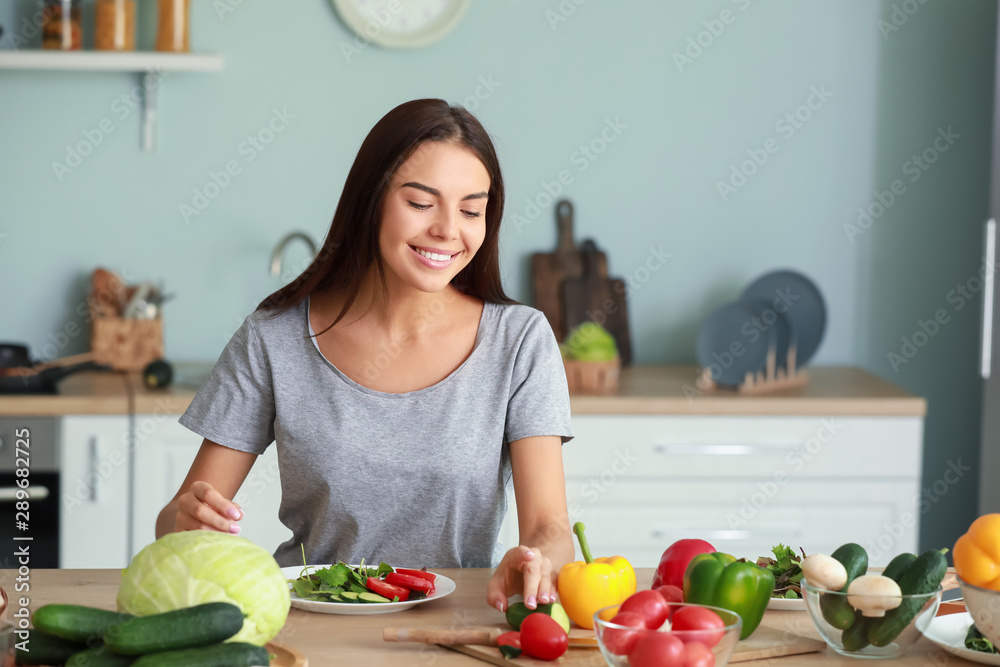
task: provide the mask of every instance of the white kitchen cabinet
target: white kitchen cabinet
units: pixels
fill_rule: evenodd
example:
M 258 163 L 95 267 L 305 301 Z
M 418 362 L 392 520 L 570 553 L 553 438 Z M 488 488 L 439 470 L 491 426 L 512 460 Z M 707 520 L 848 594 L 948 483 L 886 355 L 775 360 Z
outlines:
M 60 568 L 119 568 L 127 566 L 130 558 L 130 458 L 129 453 L 130 433 L 128 416 L 69 415 L 61 419 L 62 437 L 59 455 L 61 496 L 60 517 Z
M 132 546 L 133 555 L 155 540 L 155 523 L 160 510 L 169 502 L 181 485 L 202 443 L 203 438 L 177 423 L 178 415 L 154 414 L 135 414 L 135 429 Z M 276 448 L 272 445 L 256 461 L 247 478 L 234 499 L 245 510 L 245 517 L 241 522 L 241 535 L 273 553 L 279 544 L 291 537 L 291 532 L 277 519 L 281 494 Z
M 779 543 L 827 553 L 849 540 L 867 548 L 872 565 L 884 565 L 899 552 L 917 550 L 923 422 L 920 416 L 801 416 L 573 415 L 574 439 L 563 447 L 570 523 L 583 520 L 594 555 L 624 555 L 636 567 L 655 567 L 663 550 L 678 538 L 705 538 L 719 550 L 754 559 Z M 500 539 L 505 548 L 517 543 L 516 507 L 512 495 Z

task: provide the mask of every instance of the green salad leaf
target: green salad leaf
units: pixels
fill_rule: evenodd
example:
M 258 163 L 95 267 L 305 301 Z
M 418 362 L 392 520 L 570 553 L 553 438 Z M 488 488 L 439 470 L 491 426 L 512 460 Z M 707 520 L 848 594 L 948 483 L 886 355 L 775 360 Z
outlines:
M 359 565 L 354 567 L 342 562 L 316 570 L 314 566 L 307 565 L 303 546 L 303 569 L 298 578 L 290 581 L 297 596 L 302 599 L 326 602 L 340 602 L 353 603 L 366 601 L 358 598 L 356 594 L 371 593 L 366 584 L 368 577 L 380 579 L 394 570 L 391 566 L 383 562 L 377 567 L 365 566 L 363 558 Z M 410 599 L 418 599 L 412 592 Z
M 972 650 L 976 651 L 996 654 L 1000 652 L 992 643 L 989 639 L 985 638 L 975 625 L 971 623 L 965 639 L 965 647 Z
M 801 599 L 801 588 L 800 584 L 803 574 L 800 566 L 802 558 L 806 555 L 804 551 L 800 546 L 801 557 L 791 548 L 780 543 L 771 550 L 774 557 L 764 556 L 757 559 L 756 564 L 771 571 L 775 577 L 775 588 L 771 597 L 789 599 Z

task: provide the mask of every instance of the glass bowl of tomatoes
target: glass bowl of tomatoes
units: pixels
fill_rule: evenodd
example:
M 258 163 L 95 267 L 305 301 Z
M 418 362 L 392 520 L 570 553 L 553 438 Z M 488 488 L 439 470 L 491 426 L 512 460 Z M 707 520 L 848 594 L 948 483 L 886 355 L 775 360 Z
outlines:
M 650 596 L 650 601 L 631 605 L 625 604 L 602 608 L 594 616 L 596 637 L 601 651 L 608 665 L 616 667 L 725 667 L 729 660 L 741 633 L 742 621 L 738 614 L 718 607 L 687 603 L 672 602 L 662 606 Z

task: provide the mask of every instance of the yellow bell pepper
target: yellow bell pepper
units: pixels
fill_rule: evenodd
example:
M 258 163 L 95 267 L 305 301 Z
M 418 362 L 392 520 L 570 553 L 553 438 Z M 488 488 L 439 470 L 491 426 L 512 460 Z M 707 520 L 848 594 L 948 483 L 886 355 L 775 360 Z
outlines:
M 995 513 L 981 516 L 974 521 L 966 534 L 960 537 L 954 546 L 953 558 L 956 571 L 960 578 L 968 583 L 985 588 L 1000 591 L 1000 514 Z
M 569 617 L 578 625 L 587 629 L 594 629 L 593 615 L 601 608 L 619 604 L 636 591 L 636 578 L 634 570 L 629 562 L 621 556 L 616 556 L 593 559 L 584 534 L 584 523 L 578 522 L 572 527 L 579 540 L 582 552 L 585 560 L 566 564 L 558 573 L 557 586 L 561 602 Z

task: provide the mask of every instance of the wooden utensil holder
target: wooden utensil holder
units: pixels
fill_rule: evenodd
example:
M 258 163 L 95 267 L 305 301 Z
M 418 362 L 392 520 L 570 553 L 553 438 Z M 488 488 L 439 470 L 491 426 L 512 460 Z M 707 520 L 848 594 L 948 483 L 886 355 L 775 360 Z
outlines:
M 164 357 L 164 349 L 162 319 L 139 319 L 97 315 L 92 318 L 91 337 L 91 346 L 95 362 L 108 365 L 118 371 L 141 371 L 151 362 Z
M 621 361 L 617 355 L 614 360 L 605 362 L 583 361 L 563 359 L 570 393 L 606 395 L 616 393 L 618 389 Z

